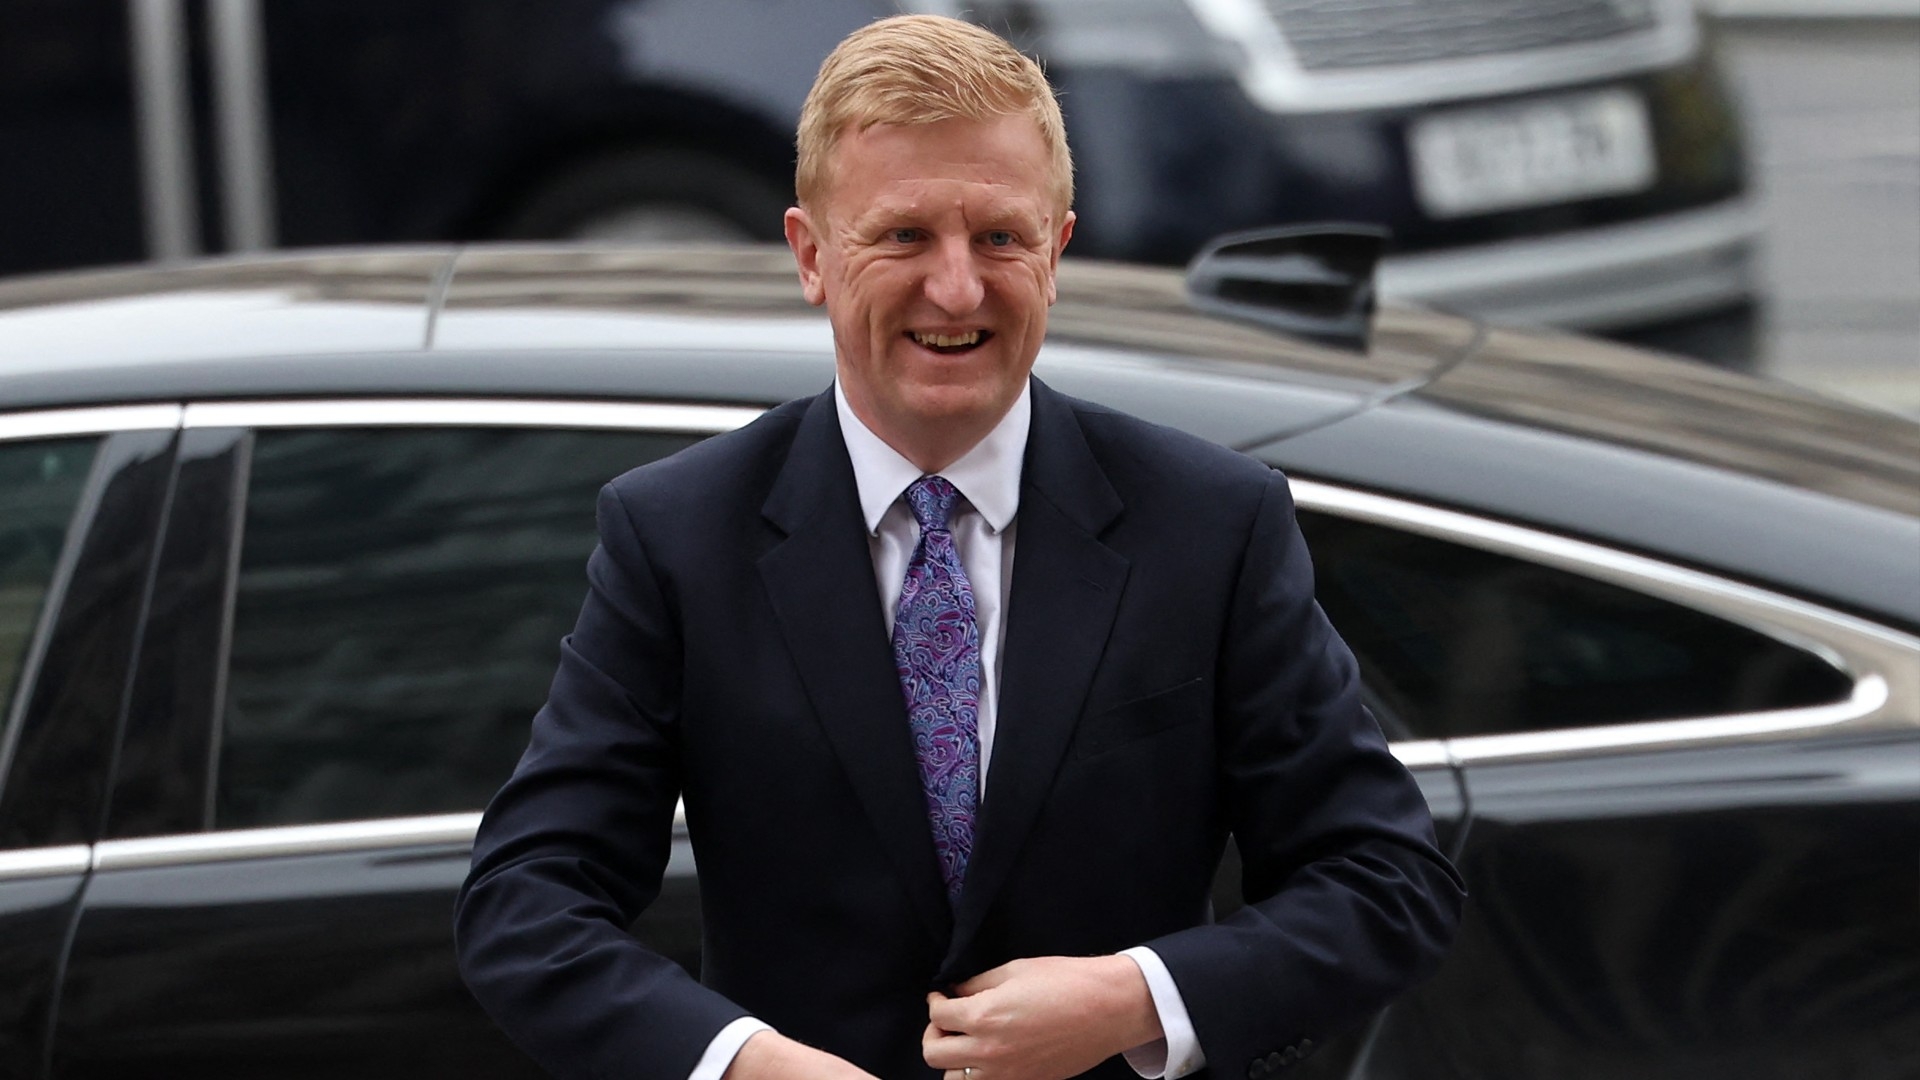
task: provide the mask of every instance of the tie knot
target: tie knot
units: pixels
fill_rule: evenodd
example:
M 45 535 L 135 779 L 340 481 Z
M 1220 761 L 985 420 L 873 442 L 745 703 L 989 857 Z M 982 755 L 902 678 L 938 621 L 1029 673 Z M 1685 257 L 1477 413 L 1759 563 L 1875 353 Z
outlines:
M 940 476 L 927 476 L 915 481 L 906 491 L 905 495 L 910 508 L 923 532 L 946 530 L 950 514 L 958 492 L 951 482 Z

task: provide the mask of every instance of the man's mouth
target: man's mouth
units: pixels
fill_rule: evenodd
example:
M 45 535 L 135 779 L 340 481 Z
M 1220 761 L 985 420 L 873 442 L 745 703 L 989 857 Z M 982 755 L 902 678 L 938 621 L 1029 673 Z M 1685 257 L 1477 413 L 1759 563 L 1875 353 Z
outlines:
M 954 334 L 927 333 L 916 331 L 906 331 L 904 335 L 917 344 L 939 354 L 958 354 L 967 352 L 982 345 L 993 336 L 991 331 L 977 329 Z

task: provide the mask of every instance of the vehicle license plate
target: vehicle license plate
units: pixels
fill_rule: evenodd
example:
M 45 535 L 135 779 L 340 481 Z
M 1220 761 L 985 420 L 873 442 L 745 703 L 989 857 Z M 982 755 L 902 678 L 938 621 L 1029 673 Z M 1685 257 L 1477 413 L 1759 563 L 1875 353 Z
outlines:
M 1500 107 L 1451 111 L 1427 116 L 1414 123 L 1409 136 L 1418 198 L 1429 217 L 1446 218 L 1642 190 L 1654 183 L 1656 167 L 1646 103 L 1630 90 L 1617 89 Z

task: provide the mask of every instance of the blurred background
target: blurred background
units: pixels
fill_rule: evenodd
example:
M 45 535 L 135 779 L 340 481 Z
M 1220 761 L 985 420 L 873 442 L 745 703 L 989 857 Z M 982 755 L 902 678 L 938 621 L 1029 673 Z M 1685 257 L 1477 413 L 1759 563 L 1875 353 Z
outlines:
M 1391 230 L 1382 290 L 1438 307 L 1651 345 L 1695 359 L 1677 364 L 1576 336 L 1493 333 L 1412 309 L 1390 310 L 1363 355 L 1249 326 L 1335 294 L 1322 275 L 1260 313 L 1198 314 L 1179 275 L 1090 262 L 1065 273 L 1044 376 L 1061 389 L 1243 449 L 1293 475 L 1320 599 L 1357 655 L 1367 699 L 1417 778 L 1474 896 L 1453 954 L 1432 982 L 1288 1076 L 1498 1080 L 1913 1080 L 1920 1075 L 1920 951 L 1920 423 L 1920 214 L 1920 0 L 0 0 L 0 972 L 0 1078 L 537 1076 L 476 1007 L 455 972 L 449 915 L 483 803 L 521 752 L 579 603 L 601 482 L 825 384 L 832 340 L 781 249 L 464 251 L 465 240 L 776 241 L 791 194 L 793 126 L 820 59 L 850 30 L 897 9 L 974 17 L 1043 59 L 1060 92 L 1078 167 L 1076 255 L 1179 266 L 1224 233 L 1294 221 L 1368 221 Z M 704 940 L 690 843 L 683 839 L 637 934 L 692 969 Z M 1891 411 L 1853 408 L 1717 369 L 1749 370 Z M 265 252 L 167 272 L 62 273 Z M 1267 294 L 1214 264 L 1217 300 Z M 1243 893 L 1232 858 L 1214 895 L 1223 914 Z M 404 245 L 293 259 L 272 252 L 360 244 Z
M 976 18 L 1042 58 L 1061 92 L 1079 168 L 1077 255 L 1180 264 L 1220 233 L 1289 221 L 1362 220 L 1387 225 L 1395 239 L 1380 280 L 1388 294 L 1507 321 L 1611 335 L 1920 416 L 1920 0 L 1212 0 L 436 0 L 8 0 L 0 21 L 0 275 L 311 245 L 501 239 L 774 240 L 791 191 L 791 130 L 817 62 L 846 31 L 890 10 L 931 10 Z
M 1746 114 L 1765 227 L 1761 281 L 1770 302 L 1759 358 L 1764 373 L 1920 416 L 1920 0 L 1709 0 L 1721 34 L 1722 54 Z

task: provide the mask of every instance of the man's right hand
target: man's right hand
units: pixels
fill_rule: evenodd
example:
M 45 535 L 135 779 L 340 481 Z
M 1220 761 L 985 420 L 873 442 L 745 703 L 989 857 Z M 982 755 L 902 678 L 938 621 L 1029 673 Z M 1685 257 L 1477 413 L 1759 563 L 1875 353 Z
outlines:
M 723 1075 L 722 1080 L 878 1080 L 874 1076 L 836 1056 L 813 1048 L 769 1030 L 763 1030 L 748 1037 Z

